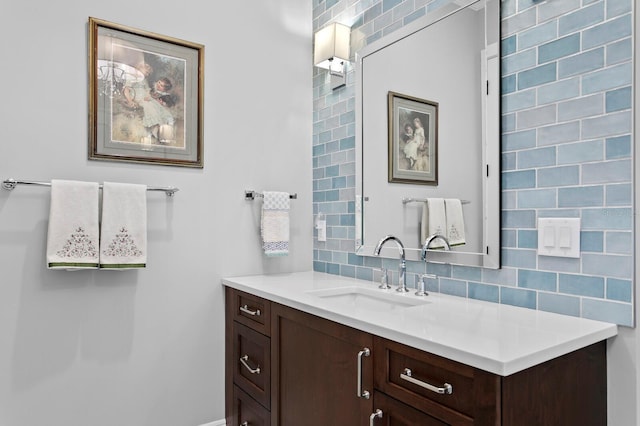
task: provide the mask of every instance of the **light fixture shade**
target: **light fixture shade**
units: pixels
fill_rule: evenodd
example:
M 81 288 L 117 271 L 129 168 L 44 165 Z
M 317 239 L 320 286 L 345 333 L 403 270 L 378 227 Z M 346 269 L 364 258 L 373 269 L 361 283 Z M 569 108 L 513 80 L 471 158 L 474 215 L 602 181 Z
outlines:
M 350 36 L 351 28 L 345 25 L 337 23 L 332 23 L 315 33 L 314 46 L 314 62 L 315 66 L 326 69 L 331 69 L 330 67 L 333 61 L 345 62 L 349 62 L 350 46 Z

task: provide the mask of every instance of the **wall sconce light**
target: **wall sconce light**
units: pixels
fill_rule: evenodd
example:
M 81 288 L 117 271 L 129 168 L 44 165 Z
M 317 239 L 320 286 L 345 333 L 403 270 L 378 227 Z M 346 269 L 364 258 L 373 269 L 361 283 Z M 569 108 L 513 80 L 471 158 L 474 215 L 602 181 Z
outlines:
M 315 33 L 314 42 L 314 63 L 317 67 L 329 70 L 331 78 L 331 86 L 334 90 L 346 84 L 345 69 L 345 63 L 349 62 L 350 48 L 350 27 L 337 23 L 332 23 Z

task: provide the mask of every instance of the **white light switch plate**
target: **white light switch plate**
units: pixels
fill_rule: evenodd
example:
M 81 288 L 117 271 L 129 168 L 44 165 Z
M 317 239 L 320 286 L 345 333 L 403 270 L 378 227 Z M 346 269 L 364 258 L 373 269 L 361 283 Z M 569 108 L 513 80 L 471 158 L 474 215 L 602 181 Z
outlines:
M 580 218 L 538 218 L 538 255 L 563 257 L 580 258 Z

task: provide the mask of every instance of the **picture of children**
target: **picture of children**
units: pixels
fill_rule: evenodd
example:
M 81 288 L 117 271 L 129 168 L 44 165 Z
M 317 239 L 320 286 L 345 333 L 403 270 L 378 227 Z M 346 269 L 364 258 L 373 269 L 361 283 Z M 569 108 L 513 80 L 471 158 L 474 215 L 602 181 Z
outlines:
M 403 149 L 404 155 L 408 159 L 409 163 L 409 169 L 415 169 L 415 166 L 418 159 L 418 149 L 419 143 L 416 137 L 415 130 L 412 130 L 412 135 L 411 139 L 407 140 Z
M 179 103 L 184 76 L 184 64 L 167 57 L 144 53 L 144 60 L 134 65 L 138 74 L 126 80 L 120 96 L 113 105 L 112 116 L 112 139 L 119 142 L 178 147 L 184 147 L 184 137 L 181 131 L 184 125 L 184 107 Z
M 437 175 L 438 169 L 437 161 L 438 145 L 438 103 L 419 98 L 390 91 L 387 96 L 388 106 L 388 127 L 389 131 L 388 146 L 388 183 L 403 183 L 437 185 L 438 179 Z
M 406 121 L 403 127 L 402 133 L 400 137 L 401 144 L 400 148 L 404 158 L 400 157 L 398 168 L 402 170 L 429 171 L 428 146 L 428 141 L 426 140 L 425 131 L 423 124 L 423 119 L 418 116 L 415 112 L 413 115 L 407 114 Z M 418 114 L 423 116 L 426 114 Z
M 414 165 L 413 169 L 419 171 L 429 171 L 428 168 L 429 163 L 428 158 L 428 146 L 425 135 L 425 130 L 423 126 L 420 118 L 416 116 L 413 121 L 415 127 L 414 134 L 414 139 L 417 145 L 416 154 L 416 161 Z
M 204 45 L 132 28 L 89 17 L 89 159 L 161 164 L 203 168 L 204 80 Z
M 403 128 L 403 132 L 400 136 L 400 144 L 399 149 L 404 155 L 398 156 L 399 168 L 403 170 L 409 170 L 411 164 L 405 152 L 405 148 L 413 139 L 414 134 L 414 130 L 412 124 L 406 123 Z
M 142 99 L 136 99 L 136 102 L 142 107 L 143 111 L 142 123 L 147 132 L 146 139 L 143 143 L 168 143 L 172 141 L 173 133 L 174 118 L 168 108 L 173 105 L 171 94 L 168 92 L 172 89 L 172 84 L 168 78 L 164 77 L 155 82 L 151 90 L 142 93 Z

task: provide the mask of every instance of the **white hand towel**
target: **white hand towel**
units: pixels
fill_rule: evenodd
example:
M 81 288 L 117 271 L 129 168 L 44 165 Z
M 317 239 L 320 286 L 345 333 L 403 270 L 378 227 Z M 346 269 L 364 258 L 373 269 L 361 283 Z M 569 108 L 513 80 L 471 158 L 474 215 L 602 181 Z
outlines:
M 51 199 L 47 243 L 47 268 L 52 269 L 94 269 L 98 268 L 99 214 L 99 183 L 58 180 L 51 180 Z
M 423 244 L 428 237 L 435 234 L 446 236 L 447 227 L 445 205 L 444 199 L 440 198 L 428 198 L 423 207 L 421 230 L 421 244 Z M 432 249 L 444 248 L 444 245 L 441 240 L 434 240 L 430 247 Z
M 450 246 L 457 246 L 466 244 L 465 237 L 465 230 L 463 213 L 461 200 L 457 199 L 445 199 L 445 205 L 447 229 L 447 236 Z
M 290 198 L 288 193 L 267 191 L 263 193 L 264 199 L 262 208 L 261 227 L 261 231 L 263 242 L 263 248 L 266 256 L 287 256 L 289 251 L 289 218 Z
M 100 246 L 100 268 L 118 270 L 140 268 L 145 268 L 147 260 L 147 218 L 146 185 L 114 183 L 105 182 L 103 186 L 103 201 Z

